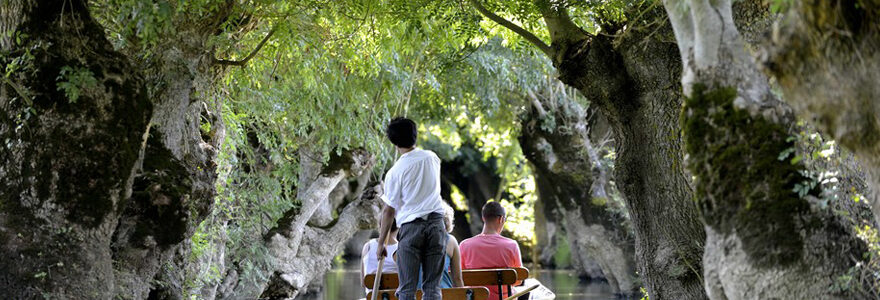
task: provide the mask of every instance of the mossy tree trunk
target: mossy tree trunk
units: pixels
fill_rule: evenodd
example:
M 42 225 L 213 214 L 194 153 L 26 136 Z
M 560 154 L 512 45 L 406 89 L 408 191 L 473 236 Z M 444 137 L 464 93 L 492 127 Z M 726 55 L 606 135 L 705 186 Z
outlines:
M 216 161 L 219 148 L 225 137 L 225 130 L 220 113 L 220 97 L 213 93 L 214 82 L 225 72 L 215 64 L 214 49 L 209 40 L 221 30 L 222 20 L 229 19 L 235 10 L 235 3 L 229 2 L 200 18 L 175 18 L 169 21 L 176 25 L 177 30 L 156 38 L 158 46 L 148 49 L 133 47 L 124 49 L 143 72 L 155 108 L 150 120 L 151 130 L 145 151 L 143 167 L 135 179 L 132 196 L 121 218 L 113 243 L 116 272 L 120 282 L 116 293 L 124 297 L 141 298 L 148 292 L 151 297 L 163 299 L 179 299 L 183 297 L 186 258 L 190 253 L 188 241 L 200 223 L 209 215 L 216 193 L 217 166 Z M 142 52 L 153 51 L 152 55 L 145 59 Z M 150 286 L 144 290 L 144 282 L 150 282 Z
M 637 268 L 650 297 L 661 299 L 705 299 L 701 277 L 702 253 L 705 232 L 698 218 L 696 205 L 691 201 L 693 193 L 683 165 L 683 152 L 678 119 L 682 96 L 676 82 L 680 79 L 681 62 L 674 44 L 668 42 L 673 35 L 661 9 L 638 6 L 632 8 L 631 13 L 640 15 L 640 20 L 651 20 L 625 27 L 603 24 L 603 34 L 594 36 L 581 29 L 570 19 L 566 8 L 561 5 L 552 5 L 551 1 L 537 1 L 551 38 L 551 44 L 547 45 L 534 35 L 485 9 L 478 0 L 470 1 L 482 14 L 521 35 L 551 58 L 563 82 L 579 90 L 595 105 L 608 121 L 614 133 L 617 156 L 614 178 L 625 201 L 634 228 Z
M 868 185 L 871 192 L 869 199 L 876 220 L 880 220 L 880 100 L 880 44 L 880 3 L 875 1 L 839 0 L 790 1 L 782 16 L 774 26 L 770 41 L 763 44 L 760 58 L 764 70 L 775 78 L 785 95 L 785 101 L 793 106 L 804 119 L 816 125 L 819 130 L 853 152 L 860 160 L 868 176 Z
M 811 180 L 803 175 L 804 165 L 778 159 L 780 153 L 796 146 L 788 137 L 793 119 L 789 109 L 771 95 L 767 78 L 758 72 L 734 23 L 731 1 L 668 1 L 664 2 L 673 25 L 685 69 L 682 83 L 688 99 L 682 114 L 689 168 L 695 177 L 696 199 L 704 216 L 707 238 L 703 262 L 707 293 L 711 299 L 804 298 L 841 298 L 855 296 L 835 288 L 836 280 L 853 266 L 867 249 L 851 232 L 851 227 L 830 210 L 817 207 L 818 188 L 803 188 Z
M 524 118 L 519 142 L 526 157 L 534 168 L 540 203 L 557 209 L 550 212 L 568 234 L 571 252 L 578 257 L 576 264 L 590 264 L 593 260 L 598 264 L 615 293 L 626 296 L 637 295 L 641 286 L 636 274 L 634 240 L 632 235 L 623 224 L 627 222 L 624 216 L 613 211 L 622 211 L 623 208 L 609 208 L 614 205 L 606 190 L 610 176 L 605 171 L 606 167 L 599 162 L 597 150 L 592 147 L 588 134 L 589 128 L 587 114 L 581 106 L 568 99 L 560 100 L 567 102 L 556 105 L 548 105 L 541 102 L 560 101 L 544 95 L 533 96 L 533 108 Z M 548 117 L 557 121 L 554 127 L 547 127 Z M 584 270 L 589 267 L 582 265 L 574 268 Z M 545 109 L 545 105 L 556 109 Z
M 315 278 L 319 278 L 330 268 L 333 257 L 341 253 L 345 244 L 358 230 L 377 227 L 380 203 L 374 191 L 375 187 L 346 203 L 337 218 L 326 224 L 313 224 L 315 214 L 326 202 L 331 201 L 331 195 L 340 184 L 349 184 L 344 179 L 348 177 L 358 177 L 373 166 L 372 156 L 362 150 L 349 150 L 338 156 L 334 155 L 326 165 L 318 164 L 312 180 L 303 180 L 304 186 L 298 187 L 297 198 L 301 203 L 286 212 L 274 228 L 270 229 L 264 236 L 264 245 L 272 262 L 268 269 L 259 271 L 269 277 L 265 279 L 245 277 L 240 269 L 233 267 L 226 272 L 222 285 L 217 289 L 217 297 L 221 299 L 243 299 L 260 298 L 281 299 L 294 298 L 305 291 Z M 355 190 L 364 190 L 364 185 L 359 185 Z
M 149 119 L 154 110 L 142 75 L 125 56 L 115 51 L 105 37 L 103 28 L 91 17 L 86 1 L 3 1 L 1 27 L 14 34 L 3 39 L 4 64 L 19 68 L 0 88 L 0 140 L 4 141 L 0 149 L 0 290 L 6 298 L 17 299 L 48 298 L 71 299 L 108 299 L 114 297 L 121 282 L 112 245 L 114 233 L 127 208 L 131 206 L 132 187 L 137 184 L 136 172 L 143 158 Z M 145 291 L 151 276 L 140 278 L 138 289 Z M 161 236 L 143 242 L 165 243 Z M 163 199 L 153 198 L 153 205 L 163 205 Z

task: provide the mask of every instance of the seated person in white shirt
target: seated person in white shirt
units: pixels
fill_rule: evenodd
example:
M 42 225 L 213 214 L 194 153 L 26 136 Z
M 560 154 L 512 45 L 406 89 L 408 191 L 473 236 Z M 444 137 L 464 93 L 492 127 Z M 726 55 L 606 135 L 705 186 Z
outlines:
M 362 252 L 361 280 L 363 281 L 367 274 L 376 274 L 379 260 L 376 256 L 378 245 L 378 239 L 370 239 L 364 246 Z M 391 231 L 385 243 L 385 248 L 388 252 L 393 253 L 397 250 L 397 241 L 396 237 L 398 230 L 396 223 L 392 222 L 391 227 Z M 397 266 L 394 260 L 387 258 L 383 258 L 384 260 L 382 274 L 393 273 L 397 273 Z M 366 288 L 368 293 L 372 288 L 371 286 Z M 361 283 L 365 285 L 365 281 Z

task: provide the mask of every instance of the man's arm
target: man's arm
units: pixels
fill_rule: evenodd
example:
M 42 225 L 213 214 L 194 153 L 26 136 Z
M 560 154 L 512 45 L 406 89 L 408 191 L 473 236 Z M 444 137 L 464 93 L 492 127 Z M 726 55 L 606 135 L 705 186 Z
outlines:
M 514 254 L 515 259 L 512 263 L 512 267 L 521 267 L 523 266 L 520 248 L 517 242 L 514 239 L 514 248 L 513 248 L 515 255 Z M 518 286 L 522 285 L 523 281 L 518 281 L 513 285 Z
M 381 259 L 382 258 L 387 256 L 385 249 L 385 244 L 391 228 L 391 222 L 395 222 L 395 216 L 396 212 L 394 208 L 386 204 L 385 204 L 382 212 L 380 218 L 379 236 L 377 240 L 378 241 L 377 254 L 377 258 Z
M 377 258 L 380 259 L 387 256 L 385 249 L 386 241 L 391 228 L 391 222 L 395 222 L 396 211 L 395 207 L 400 204 L 396 204 L 399 199 L 399 185 L 395 176 L 394 177 L 390 170 L 384 181 L 381 198 L 383 203 L 383 209 L 380 216 L 379 223 L 379 236 L 377 240 L 378 244 L 377 251 Z

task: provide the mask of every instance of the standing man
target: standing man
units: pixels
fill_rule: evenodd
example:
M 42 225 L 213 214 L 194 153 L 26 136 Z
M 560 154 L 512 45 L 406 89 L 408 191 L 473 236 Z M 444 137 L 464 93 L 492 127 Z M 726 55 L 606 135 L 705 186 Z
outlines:
M 386 130 L 387 136 L 400 155 L 398 159 L 387 173 L 385 178 L 382 198 L 385 204 L 381 217 L 377 251 L 377 258 L 388 256 L 384 247 L 391 227 L 390 223 L 395 221 L 399 228 L 397 253 L 400 284 L 396 294 L 400 300 L 414 300 L 419 279 L 420 268 L 424 271 L 423 300 L 441 300 L 442 295 L 439 284 L 442 273 L 447 240 L 440 194 L 440 159 L 433 152 L 415 148 L 417 136 L 417 125 L 411 120 L 399 117 L 391 120 Z
M 481 214 L 484 224 L 481 234 L 462 241 L 460 245 L 462 269 L 481 269 L 504 268 L 522 267 L 521 253 L 517 242 L 513 240 L 500 235 L 506 221 L 506 212 L 499 202 L 492 201 L 486 203 L 482 208 Z M 498 299 L 500 293 L 505 297 L 511 296 L 513 292 L 509 290 L 501 291 L 495 286 L 486 286 L 490 291 L 489 299 Z

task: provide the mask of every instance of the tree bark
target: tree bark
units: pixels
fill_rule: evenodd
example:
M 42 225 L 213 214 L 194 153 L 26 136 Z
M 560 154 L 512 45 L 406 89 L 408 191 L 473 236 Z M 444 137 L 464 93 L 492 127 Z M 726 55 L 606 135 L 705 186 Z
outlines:
M 149 100 L 143 77 L 125 56 L 115 51 L 105 38 L 103 29 L 92 18 L 84 1 L 4 1 L 0 7 L 2 28 L 13 31 L 13 38 L 3 41 L 4 63 L 21 68 L 6 80 L 0 90 L 0 138 L 4 143 L 0 150 L 0 286 L 5 296 L 16 300 L 42 297 L 80 299 L 113 298 L 119 281 L 114 271 L 114 257 L 110 247 L 114 231 L 132 193 L 135 174 L 141 163 L 153 106 Z M 69 72 L 77 72 L 87 78 L 74 80 Z M 70 84 L 66 90 L 59 88 L 62 82 Z
M 837 279 L 851 268 L 868 248 L 851 232 L 851 227 L 829 210 L 815 207 L 820 190 L 798 187 L 811 180 L 802 175 L 803 165 L 778 159 L 780 153 L 796 146 L 788 139 L 793 118 L 789 110 L 771 94 L 767 78 L 758 72 L 735 25 L 730 1 L 678 1 L 666 0 L 665 4 L 675 31 L 685 69 L 682 83 L 689 98 L 682 113 L 689 167 L 696 178 L 696 198 L 704 216 L 707 238 L 704 260 L 704 271 L 707 293 L 711 299 L 802 298 L 840 298 L 857 296 L 851 291 L 842 291 L 834 287 Z
M 638 6 L 627 12 L 632 15 L 639 14 L 639 19 L 657 21 L 633 24 L 629 29 L 602 23 L 604 34 L 593 36 L 580 28 L 571 20 L 565 7 L 546 0 L 537 2 L 553 42 L 549 47 L 539 40 L 527 39 L 550 57 L 560 76 L 561 81 L 577 89 L 595 104 L 611 125 L 616 138 L 617 159 L 614 177 L 627 205 L 627 209 L 634 226 L 637 269 L 642 276 L 650 297 L 662 299 L 701 299 L 706 298 L 701 279 L 702 251 L 705 234 L 697 215 L 697 208 L 691 200 L 693 193 L 684 171 L 680 129 L 677 118 L 681 102 L 681 95 L 676 83 L 680 77 L 681 64 L 674 45 L 665 41 L 672 36 L 670 28 L 663 18 L 662 9 Z M 483 14 L 493 19 L 498 19 L 484 9 L 478 0 L 471 0 L 472 4 Z M 515 25 L 499 22 L 517 33 L 523 30 Z
M 313 225 L 310 221 L 323 202 L 327 202 L 331 193 L 340 183 L 349 184 L 342 180 L 347 177 L 360 175 L 373 166 L 372 156 L 362 150 L 351 150 L 340 156 L 333 156 L 329 161 L 306 187 L 299 187 L 298 198 L 301 203 L 285 213 L 274 228 L 270 229 L 264 236 L 264 244 L 272 261 L 270 269 L 262 270 L 261 274 L 273 274 L 267 279 L 241 277 L 238 269 L 232 269 L 227 272 L 225 282 L 218 290 L 218 299 L 233 299 L 265 297 L 274 298 L 293 298 L 305 289 L 313 279 L 321 276 L 329 269 L 332 258 L 339 254 L 346 241 L 352 237 L 359 229 L 375 228 L 379 210 L 377 201 L 372 193 L 348 204 L 336 220 L 325 226 Z
M 273 274 L 266 289 L 262 293 L 261 298 L 276 299 L 292 299 L 304 292 L 307 287 L 315 280 L 321 280 L 323 276 L 330 268 L 334 257 L 341 253 L 345 244 L 358 230 L 372 228 L 376 228 L 381 207 L 381 201 L 374 190 L 365 197 L 347 205 L 333 225 L 327 228 L 308 226 L 303 234 L 300 246 L 295 256 L 278 256 L 283 263 Z M 274 253 L 291 253 L 283 246 L 277 249 L 272 249 Z M 379 189 L 378 185 L 373 189 Z
M 167 299 L 181 299 L 183 287 L 170 284 L 165 280 L 153 280 L 157 283 L 145 289 L 143 284 L 157 276 L 180 277 L 174 274 L 158 274 L 165 263 L 171 262 L 178 249 L 195 231 L 199 224 L 209 213 L 215 196 L 216 162 L 219 147 L 225 137 L 224 125 L 221 119 L 218 102 L 208 99 L 211 82 L 220 74 L 211 69 L 211 53 L 206 43 L 211 34 L 192 30 L 183 30 L 164 42 L 175 45 L 164 49 L 151 60 L 141 62 L 140 67 L 144 69 L 156 108 L 151 118 L 152 131 L 147 143 L 143 167 L 135 180 L 133 195 L 114 235 L 114 257 L 117 261 L 116 272 L 120 280 L 116 293 L 125 298 L 143 298 L 147 293 L 160 294 Z M 211 131 L 205 132 L 199 127 L 208 122 Z M 182 269 L 181 264 L 164 271 Z M 183 282 L 183 278 L 174 278 L 172 282 Z
M 568 234 L 573 255 L 578 256 L 576 269 L 587 270 L 593 260 L 598 263 L 605 277 L 616 294 L 631 296 L 639 293 L 640 283 L 636 274 L 633 238 L 623 225 L 625 217 L 612 212 L 609 206 L 613 205 L 604 187 L 608 179 L 588 136 L 589 127 L 587 117 L 582 107 L 568 99 L 550 99 L 545 95 L 541 95 L 543 102 L 556 101 L 565 102 L 550 107 L 559 107 L 554 110 L 544 110 L 541 101 L 536 101 L 535 106 L 524 118 L 519 142 L 526 157 L 533 166 L 540 203 L 557 208 L 553 214 Z M 552 112 L 557 123 L 555 128 L 546 128 L 544 123 Z
M 581 91 L 598 109 L 608 121 L 616 139 L 617 160 L 614 175 L 618 187 L 624 198 L 635 232 L 635 245 L 638 271 L 642 276 L 649 295 L 661 299 L 705 299 L 701 277 L 702 251 L 705 234 L 697 215 L 697 208 L 691 200 L 693 193 L 689 180 L 684 171 L 682 146 L 677 118 L 680 108 L 681 95 L 676 83 L 680 75 L 680 59 L 673 44 L 666 41 L 672 34 L 668 23 L 661 21 L 628 29 L 607 25 L 603 29 L 607 34 L 592 36 L 572 24 L 563 6 L 542 5 L 543 14 L 551 33 L 558 32 L 552 43 L 554 65 L 559 72 L 561 81 Z M 645 19 L 662 19 L 664 14 L 660 10 L 640 7 Z
M 875 1 L 837 0 L 792 1 L 772 30 L 771 40 L 763 45 L 760 57 L 763 69 L 775 78 L 785 95 L 785 100 L 806 120 L 816 125 L 819 130 L 853 152 L 860 160 L 868 176 L 869 200 L 876 220 L 880 220 L 880 116 L 880 76 L 877 72 L 880 67 L 880 24 L 876 21 L 880 14 L 880 5 Z

